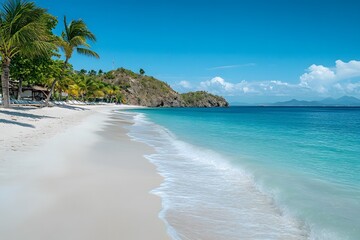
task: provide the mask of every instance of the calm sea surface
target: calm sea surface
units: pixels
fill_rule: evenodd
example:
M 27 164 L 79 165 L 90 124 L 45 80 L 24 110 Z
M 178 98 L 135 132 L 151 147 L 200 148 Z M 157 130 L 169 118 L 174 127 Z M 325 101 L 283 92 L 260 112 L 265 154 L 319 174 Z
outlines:
M 354 239 L 360 239 L 360 108 L 296 108 L 274 107 L 231 107 L 211 109 L 157 109 L 131 110 L 119 114 L 134 120 L 135 124 L 129 127 L 131 137 L 155 147 L 157 153 L 145 157 L 157 166 L 158 170 L 164 177 L 164 183 L 153 192 L 163 198 L 163 207 L 161 216 L 168 225 L 169 233 L 176 239 Z

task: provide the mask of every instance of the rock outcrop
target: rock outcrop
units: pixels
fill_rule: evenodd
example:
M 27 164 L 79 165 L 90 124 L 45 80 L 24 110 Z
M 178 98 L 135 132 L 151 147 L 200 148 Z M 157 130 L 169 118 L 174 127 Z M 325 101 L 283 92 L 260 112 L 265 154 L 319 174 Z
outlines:
M 120 68 L 114 71 L 111 71 L 104 75 L 102 80 L 116 85 L 121 89 L 121 93 L 123 96 L 123 102 L 127 104 L 152 107 L 224 107 L 229 105 L 224 98 L 203 91 L 180 94 L 175 91 L 166 83 L 155 78 L 138 74 L 124 68 Z
M 192 92 L 181 94 L 182 102 L 182 106 L 187 107 L 226 107 L 229 105 L 227 101 L 222 97 L 208 93 L 204 91 L 199 91 L 195 92 Z

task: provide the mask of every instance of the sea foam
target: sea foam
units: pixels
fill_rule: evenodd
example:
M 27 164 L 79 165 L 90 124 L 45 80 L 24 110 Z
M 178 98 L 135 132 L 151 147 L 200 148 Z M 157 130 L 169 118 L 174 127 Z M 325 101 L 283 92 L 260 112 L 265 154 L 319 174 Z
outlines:
M 163 208 L 160 215 L 167 225 L 168 231 L 173 239 L 224 239 L 228 240 L 237 239 L 307 239 L 311 238 L 307 227 L 302 223 L 289 215 L 274 202 L 274 198 L 261 189 L 255 182 L 251 174 L 238 167 L 234 167 L 225 156 L 206 148 L 201 148 L 179 140 L 171 131 L 148 120 L 144 114 L 126 112 L 124 117 L 133 119 L 134 124 L 128 127 L 129 131 L 128 135 L 134 140 L 142 142 L 156 149 L 156 153 L 144 156 L 156 166 L 158 171 L 164 178 L 164 182 L 151 192 L 162 197 Z

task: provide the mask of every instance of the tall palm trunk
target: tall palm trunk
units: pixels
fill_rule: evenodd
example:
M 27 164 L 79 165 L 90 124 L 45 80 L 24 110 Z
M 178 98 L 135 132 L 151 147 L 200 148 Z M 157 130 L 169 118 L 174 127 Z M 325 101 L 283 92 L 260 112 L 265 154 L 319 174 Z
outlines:
M 5 58 L 2 62 L 2 95 L 3 107 L 5 108 L 9 108 L 10 106 L 10 99 L 9 84 L 10 74 L 9 76 L 10 70 L 10 68 L 9 70 L 11 60 L 9 58 Z
M 49 106 L 50 99 L 54 90 L 57 80 L 58 79 L 54 79 L 51 86 L 50 91 L 47 96 L 46 102 L 46 106 Z
M 46 102 L 46 106 L 49 106 L 50 99 L 52 95 L 52 94 L 54 91 L 55 86 L 58 80 L 62 80 L 64 76 L 64 73 L 66 69 L 67 64 L 69 59 L 66 59 L 63 66 L 62 73 L 59 79 L 54 79 L 51 86 L 50 91 L 47 97 Z
M 17 100 L 21 100 L 22 90 L 23 80 L 22 76 L 20 79 L 19 77 L 19 84 L 18 91 Z

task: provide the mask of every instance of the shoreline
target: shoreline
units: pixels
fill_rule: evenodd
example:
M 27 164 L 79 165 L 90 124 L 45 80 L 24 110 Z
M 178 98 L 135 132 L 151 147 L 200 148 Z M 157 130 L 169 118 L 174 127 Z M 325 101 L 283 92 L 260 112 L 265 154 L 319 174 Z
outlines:
M 161 198 L 149 192 L 161 184 L 162 178 L 157 172 L 155 167 L 143 156 L 154 151 L 149 146 L 131 140 L 124 126 L 131 123 L 117 118 L 111 111 L 122 107 L 112 105 L 106 106 L 76 107 L 71 109 L 57 108 L 31 109 L 16 110 L 0 109 L 0 128 L 2 141 L 0 151 L 0 222 L 0 233 L 3 239 L 126 239 L 170 239 L 167 234 L 165 224 L 159 217 L 161 206 Z

